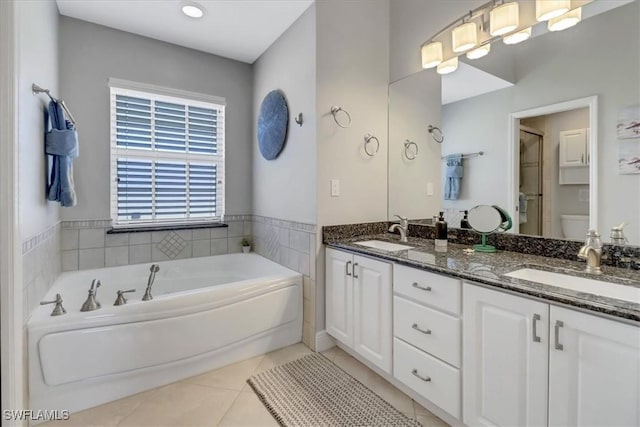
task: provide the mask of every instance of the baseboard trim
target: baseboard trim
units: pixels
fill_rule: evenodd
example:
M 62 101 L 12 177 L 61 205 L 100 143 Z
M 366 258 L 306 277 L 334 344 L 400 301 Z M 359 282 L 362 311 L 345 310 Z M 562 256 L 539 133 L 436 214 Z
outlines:
M 327 350 L 335 346 L 336 342 L 334 338 L 329 335 L 326 331 L 327 330 L 323 330 L 316 333 L 315 342 L 315 350 L 318 352 L 322 352 Z

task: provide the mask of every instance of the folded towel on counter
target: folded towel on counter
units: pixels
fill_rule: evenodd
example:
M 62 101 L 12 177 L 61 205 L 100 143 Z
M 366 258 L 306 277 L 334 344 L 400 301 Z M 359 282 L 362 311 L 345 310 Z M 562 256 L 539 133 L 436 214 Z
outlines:
M 77 201 L 74 185 L 73 174 L 73 158 L 78 157 L 79 153 L 77 132 L 73 124 L 69 121 L 65 120 L 63 108 L 59 102 L 50 101 L 48 109 L 48 117 L 50 124 L 50 129 L 45 135 L 45 153 L 52 156 L 52 167 L 47 192 L 47 199 L 51 201 L 58 201 L 64 207 L 71 207 L 76 205 Z
M 526 194 L 521 192 L 519 194 L 519 224 L 523 224 L 527 222 L 527 203 L 528 205 Z
M 463 176 L 463 154 L 454 154 L 446 157 L 446 174 L 445 181 L 444 200 L 457 200 L 460 195 L 461 180 Z

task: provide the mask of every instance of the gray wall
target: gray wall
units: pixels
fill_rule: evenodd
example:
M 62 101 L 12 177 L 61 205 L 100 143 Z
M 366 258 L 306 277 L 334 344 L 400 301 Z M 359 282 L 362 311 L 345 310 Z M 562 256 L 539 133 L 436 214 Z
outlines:
M 108 79 L 111 77 L 225 97 L 226 101 L 226 215 L 250 214 L 252 186 L 251 168 L 252 66 L 247 64 L 66 17 L 60 17 L 60 24 L 60 89 L 77 120 L 80 138 L 80 156 L 74 164 L 78 206 L 63 211 L 62 218 L 68 220 L 110 219 L 109 195 L 110 191 L 110 124 Z
M 254 63 L 254 82 L 252 123 L 254 131 L 252 156 L 253 174 L 253 213 L 261 216 L 312 224 L 316 222 L 316 51 L 316 8 L 314 4 Z M 278 157 L 270 161 L 265 160 L 260 153 L 255 128 L 262 101 L 267 93 L 277 89 L 283 91 L 287 100 L 289 109 L 289 122 L 286 144 Z M 294 117 L 303 112 L 304 122 L 302 128 L 294 122 Z
M 45 94 L 34 96 L 31 90 L 32 83 L 36 83 L 42 87 L 50 89 L 54 97 L 59 93 L 58 66 L 58 11 L 54 2 L 17 2 L 18 26 L 19 79 L 18 88 L 19 188 L 20 230 L 24 240 L 41 232 L 59 221 L 60 216 L 58 203 L 46 201 L 46 177 L 48 173 L 47 160 L 44 154 L 45 111 L 49 100 Z
M 640 31 L 637 24 L 640 13 L 640 2 L 635 2 L 584 21 L 575 27 L 560 33 L 554 33 L 532 39 L 518 46 L 516 60 L 517 84 L 513 87 L 444 106 L 442 118 L 449 149 L 462 152 L 484 150 L 487 155 L 467 162 L 463 187 L 464 199 L 454 203 L 445 203 L 445 207 L 463 208 L 478 203 L 506 203 L 507 187 L 506 159 L 508 114 L 541 106 L 594 95 L 598 95 L 598 197 L 599 231 L 606 236 L 611 227 L 625 221 L 630 223 L 625 230 L 630 241 L 640 244 L 640 175 L 619 175 L 618 170 L 616 127 L 618 113 L 621 108 L 638 103 L 640 91 Z

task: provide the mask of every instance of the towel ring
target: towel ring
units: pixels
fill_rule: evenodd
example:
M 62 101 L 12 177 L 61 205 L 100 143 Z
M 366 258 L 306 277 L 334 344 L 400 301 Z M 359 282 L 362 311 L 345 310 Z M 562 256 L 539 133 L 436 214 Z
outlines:
M 440 143 L 444 142 L 444 136 L 440 128 L 432 125 L 428 125 L 428 131 L 431 135 L 435 142 Z
M 418 145 L 413 141 L 407 139 L 404 143 L 405 150 L 404 151 L 405 157 L 409 160 L 415 160 L 418 154 Z M 410 147 L 412 147 L 413 145 L 415 153 L 411 156 L 410 153 Z
M 367 134 L 366 134 L 364 138 L 365 140 L 364 149 L 366 153 L 368 156 L 373 157 L 379 151 L 380 143 L 377 137 L 373 136 L 373 135 L 369 133 Z M 376 144 L 376 146 L 375 151 L 371 152 L 368 149 L 368 144 L 373 140 L 375 140 Z
M 350 114 L 345 110 L 341 107 L 337 106 L 332 106 L 330 110 L 336 124 L 342 128 L 348 128 L 351 126 L 352 120 Z M 341 123 L 341 122 L 338 118 L 338 114 L 339 112 L 343 112 L 346 117 L 346 124 Z

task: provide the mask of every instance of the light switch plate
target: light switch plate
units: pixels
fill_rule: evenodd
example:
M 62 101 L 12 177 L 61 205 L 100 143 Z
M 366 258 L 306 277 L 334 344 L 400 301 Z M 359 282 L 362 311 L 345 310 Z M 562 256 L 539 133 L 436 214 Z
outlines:
M 331 196 L 334 197 L 339 197 L 340 195 L 340 181 L 336 179 L 333 179 L 329 182 L 331 182 Z
M 427 182 L 427 195 L 429 196 L 433 196 L 434 194 L 434 190 L 433 183 L 429 182 L 428 184 Z

